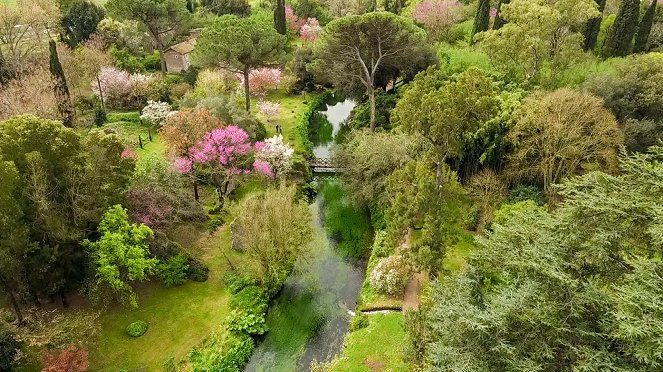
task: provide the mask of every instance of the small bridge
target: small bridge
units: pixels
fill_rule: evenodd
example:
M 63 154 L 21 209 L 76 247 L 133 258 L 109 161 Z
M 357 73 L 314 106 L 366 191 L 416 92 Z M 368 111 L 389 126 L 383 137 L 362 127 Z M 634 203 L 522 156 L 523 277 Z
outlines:
M 309 163 L 312 169 L 313 173 L 337 173 L 338 170 L 333 163 L 331 159 L 327 158 L 313 158 Z

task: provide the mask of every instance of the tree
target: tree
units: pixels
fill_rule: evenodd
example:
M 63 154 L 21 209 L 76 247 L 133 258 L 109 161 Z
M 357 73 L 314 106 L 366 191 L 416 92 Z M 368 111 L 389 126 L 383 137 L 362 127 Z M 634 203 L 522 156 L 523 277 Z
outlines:
M 240 18 L 229 15 L 225 15 L 214 21 L 210 26 L 205 29 L 197 41 L 197 45 L 192 54 L 193 62 L 199 66 L 211 66 L 220 67 L 235 73 L 241 73 L 244 79 L 245 107 L 247 112 L 251 109 L 249 75 L 252 70 L 277 64 L 284 56 L 285 37 L 275 32 L 270 26 L 255 18 Z
M 582 34 L 576 31 L 583 28 L 587 21 L 599 15 L 594 0 L 561 0 L 552 2 L 543 0 L 513 0 L 508 4 L 504 4 L 501 9 L 501 16 L 508 22 L 499 29 L 486 31 L 477 36 L 478 43 L 486 52 L 495 66 L 513 79 L 521 79 L 539 81 L 544 71 L 551 80 L 556 74 L 571 66 L 583 57 L 582 48 Z
M 506 20 L 502 17 L 501 16 L 501 10 L 503 5 L 505 5 L 509 4 L 511 0 L 500 0 L 497 7 L 497 13 L 494 20 L 493 25 L 493 29 L 496 30 L 500 29 L 505 23 L 506 25 Z
M 529 201 L 505 206 L 498 214 L 490 235 L 476 240 L 480 246 L 471 257 L 465 270 L 450 280 L 441 281 L 432 291 L 431 306 L 423 311 L 423 336 L 412 341 L 424 345 L 430 369 L 448 371 L 539 370 L 657 370 L 663 362 L 659 349 L 663 317 L 656 305 L 661 297 L 661 263 L 652 253 L 661 249 L 658 203 L 663 172 L 660 160 L 663 153 L 659 147 L 650 155 L 621 156 L 620 163 L 621 174 L 617 176 L 595 172 L 571 179 L 560 190 L 565 200 L 551 213 Z
M 286 35 L 287 31 L 286 23 L 285 0 L 276 0 L 276 3 L 274 13 L 274 27 L 277 32 L 282 35 Z
M 292 167 L 292 158 L 295 150 L 288 144 L 283 142 L 283 136 L 280 134 L 272 137 L 261 143 L 256 143 L 256 159 L 265 162 L 269 165 L 269 169 L 273 174 L 274 177 L 285 179 L 285 178 Z
M 95 276 L 90 285 L 90 293 L 93 299 L 100 300 L 106 290 L 110 290 L 111 294 L 124 303 L 134 308 L 138 306 L 137 297 L 132 287 L 133 282 L 143 281 L 155 270 L 158 260 L 154 258 L 148 258 L 149 251 L 148 242 L 154 237 L 151 229 L 144 225 L 130 224 L 126 210 L 120 205 L 115 205 L 108 210 L 101 221 L 98 230 L 101 235 L 99 240 L 93 242 L 86 239 L 82 244 L 86 248 L 94 266 Z
M 247 0 L 203 0 L 202 3 L 203 6 L 213 13 L 219 15 L 231 14 L 240 17 L 246 17 L 250 15 L 251 11 L 251 7 Z
M 315 56 L 314 67 L 318 76 L 334 84 L 336 89 L 353 94 L 363 90 L 368 98 L 371 115 L 371 130 L 375 130 L 376 120 L 375 92 L 380 74 L 385 73 L 393 77 L 394 82 L 399 76 L 416 73 L 433 59 L 430 47 L 425 44 L 425 33 L 411 22 L 402 17 L 387 12 L 366 13 L 359 16 L 348 16 L 334 20 L 327 25 L 314 51 Z
M 596 45 L 603 17 L 602 16 L 606 4 L 606 0 L 595 0 L 598 6 L 598 10 L 601 14 L 597 17 L 591 19 L 587 22 L 585 27 L 583 49 L 587 51 L 593 50 Z
M 634 53 L 641 53 L 647 51 L 649 37 L 652 29 L 653 23 L 654 18 L 656 13 L 656 9 L 659 2 L 658 0 L 652 0 L 650 5 L 645 12 L 639 25 L 635 38 Z
M 471 43 L 474 43 L 474 38 L 478 33 L 486 31 L 489 29 L 490 17 L 490 11 L 491 7 L 490 4 L 490 0 L 479 0 L 479 6 L 474 20 L 472 32 L 471 37 Z
M 159 133 L 162 139 L 167 145 L 167 153 L 172 157 L 190 157 L 190 151 L 205 135 L 213 130 L 221 128 L 225 125 L 207 109 L 203 108 L 193 109 L 189 108 L 185 108 L 169 116 L 166 120 L 163 126 L 160 128 Z
M 171 40 L 180 33 L 185 31 L 190 15 L 186 8 L 184 1 L 178 0 L 109 0 L 106 4 L 106 8 L 111 16 L 121 20 L 133 20 L 139 22 L 147 31 L 154 41 L 159 52 L 161 64 L 161 69 L 162 73 L 166 73 L 166 65 L 164 53 Z
M 462 3 L 451 0 L 441 0 L 437 1 L 427 0 L 416 5 L 412 12 L 413 19 L 418 23 L 424 25 L 430 39 L 436 41 L 446 36 L 453 25 L 462 18 Z
M 456 81 L 446 82 L 444 74 L 440 69 L 431 68 L 426 72 L 418 75 L 413 84 L 412 88 L 405 93 L 392 113 L 391 119 L 394 126 L 400 126 L 407 133 L 423 135 L 433 145 L 436 156 L 438 186 L 441 185 L 443 164 L 452 157 L 459 157 L 463 148 L 463 139 L 467 134 L 475 132 L 484 124 L 496 116 L 499 111 L 499 103 L 491 80 L 480 70 L 476 68 L 471 68 L 457 76 Z
M 251 196 L 243 201 L 240 214 L 233 224 L 233 230 L 238 231 L 238 241 L 243 249 L 260 264 L 260 275 L 271 293 L 275 293 L 281 286 L 294 267 L 295 261 L 307 251 L 312 233 L 312 222 L 311 213 L 306 203 L 298 199 L 296 188 L 292 186 L 286 186 L 282 184 L 279 188 L 268 190 L 262 194 Z
M 59 115 L 57 107 L 57 101 L 54 92 L 55 83 L 53 77 L 47 69 L 40 68 L 32 71 L 32 74 L 23 74 L 18 77 L 12 79 L 0 88 L 0 120 L 5 120 L 18 115 L 30 114 L 49 119 L 57 119 Z
M 55 83 L 54 90 L 56 98 L 58 102 L 58 110 L 64 124 L 69 127 L 73 127 L 75 116 L 74 108 L 72 106 L 71 100 L 64 71 L 59 59 L 55 41 L 51 40 L 49 41 L 50 61 L 50 71 Z
M 81 43 L 86 41 L 96 32 L 98 23 L 105 17 L 105 12 L 103 8 L 87 0 L 76 0 L 66 6 L 61 21 L 62 27 L 62 39 L 69 47 L 73 49 Z
M 617 149 L 623 142 L 623 136 L 613 115 L 604 108 L 600 99 L 587 93 L 583 93 L 564 88 L 537 98 L 529 99 L 522 107 L 520 117 L 509 134 L 509 139 L 513 142 L 515 149 L 510 158 L 510 167 L 516 179 L 526 179 L 540 183 L 551 202 L 557 201 L 557 193 L 553 186 L 572 175 L 598 169 L 611 171 L 616 169 L 617 161 Z
M 640 0 L 622 0 L 620 4 L 619 10 L 610 34 L 603 49 L 604 57 L 620 57 L 625 56 L 631 53 L 633 45 L 633 39 L 637 31 L 640 13 Z

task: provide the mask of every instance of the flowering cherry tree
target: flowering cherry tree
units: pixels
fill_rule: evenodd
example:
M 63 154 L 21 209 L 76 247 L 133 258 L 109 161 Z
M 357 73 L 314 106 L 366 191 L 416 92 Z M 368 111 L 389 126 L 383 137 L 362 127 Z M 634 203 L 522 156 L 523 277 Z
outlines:
M 462 18 L 463 3 L 455 0 L 425 0 L 415 6 L 412 15 L 415 21 L 424 25 L 429 34 L 432 38 L 437 39 L 444 35 L 457 22 Z
M 121 106 L 128 98 L 133 89 L 138 85 L 142 84 L 146 84 L 153 78 L 149 75 L 143 74 L 130 74 L 126 71 L 113 67 L 102 67 L 99 72 L 96 79 L 91 84 L 92 89 L 103 101 L 112 105 Z
M 273 175 L 280 178 L 286 176 L 292 167 L 292 157 L 294 153 L 294 149 L 287 144 L 283 142 L 283 136 L 279 134 L 266 140 L 265 142 L 260 142 L 256 143 L 256 147 L 257 151 L 256 156 L 257 161 L 263 161 L 268 165 Z
M 280 104 L 278 103 L 273 102 L 269 101 L 260 101 L 258 104 L 258 108 L 260 113 L 267 118 L 268 121 L 279 113 L 280 109 Z
M 285 9 L 286 19 L 286 24 L 289 30 L 296 34 L 299 34 L 301 27 L 307 22 L 304 20 L 299 18 L 294 12 L 293 8 L 288 4 Z
M 169 103 L 163 102 L 158 102 L 149 100 L 147 105 L 143 109 L 140 116 L 141 119 L 149 121 L 153 125 L 157 127 L 161 126 L 167 117 L 174 113 Z
M 249 76 L 249 88 L 252 95 L 259 97 L 264 98 L 269 90 L 273 89 L 277 89 L 281 82 L 282 74 L 282 70 L 277 68 L 259 68 L 250 71 Z M 241 73 L 236 75 L 242 85 L 244 85 L 244 77 Z
M 307 41 L 311 42 L 315 42 L 322 31 L 322 27 L 320 26 L 319 21 L 315 18 L 308 18 L 307 22 L 301 27 L 299 33 L 302 38 Z
M 236 126 L 229 126 L 213 130 L 205 135 L 190 151 L 190 158 L 180 158 L 175 161 L 174 167 L 184 174 L 191 172 L 194 166 L 199 166 L 201 171 L 208 173 L 211 181 L 218 191 L 219 200 L 222 204 L 228 194 L 231 183 L 238 176 L 249 174 L 254 171 L 271 177 L 273 174 L 267 162 L 254 158 L 255 147 L 250 141 L 249 135 L 242 129 Z

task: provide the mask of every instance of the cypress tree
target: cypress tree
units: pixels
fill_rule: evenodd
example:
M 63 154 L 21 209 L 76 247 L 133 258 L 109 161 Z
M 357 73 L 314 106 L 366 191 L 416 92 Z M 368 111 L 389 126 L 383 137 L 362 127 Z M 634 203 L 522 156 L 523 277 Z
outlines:
M 626 56 L 631 52 L 633 39 L 638 27 L 640 8 L 640 0 L 622 0 L 611 34 L 609 36 L 604 52 L 604 57 L 615 57 Z
M 584 36 L 584 42 L 583 47 L 585 51 L 593 50 L 596 44 L 600 30 L 602 19 L 602 15 L 606 4 L 606 0 L 595 0 L 598 6 L 598 9 L 601 15 L 588 21 L 585 27 Z
M 481 32 L 487 31 L 489 27 L 490 19 L 490 0 L 480 0 L 479 5 L 474 21 L 472 33 L 472 38 L 471 43 L 474 43 L 474 39 L 475 35 Z
M 55 81 L 54 89 L 60 115 L 65 126 L 72 127 L 74 120 L 74 112 L 71 103 L 69 91 L 67 86 L 66 79 L 62 66 L 59 60 L 55 40 L 49 40 L 50 62 L 50 72 Z
M 276 0 L 276 6 L 274 12 L 274 21 L 275 29 L 278 33 L 282 35 L 286 35 L 287 29 L 286 29 L 285 6 L 285 0 Z
M 656 11 L 658 0 L 652 0 L 650 5 L 643 16 L 638 29 L 635 40 L 634 49 L 634 53 L 640 53 L 646 51 L 647 46 L 650 33 L 651 33 L 653 22 Z
M 510 0 L 500 0 L 500 1 L 497 8 L 497 14 L 494 21 L 493 25 L 493 29 L 496 30 L 500 29 L 503 25 L 507 23 L 505 19 L 501 17 L 501 14 L 502 6 L 510 3 Z M 601 0 L 596 0 L 599 1 Z

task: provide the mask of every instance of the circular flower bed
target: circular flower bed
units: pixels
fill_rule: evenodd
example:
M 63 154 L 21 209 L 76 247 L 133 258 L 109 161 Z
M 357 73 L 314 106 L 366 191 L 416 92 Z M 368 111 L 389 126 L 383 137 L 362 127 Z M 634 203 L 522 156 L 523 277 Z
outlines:
M 126 331 L 129 336 L 134 337 L 139 337 L 141 336 L 147 331 L 148 327 L 148 323 L 144 321 L 140 320 L 133 322 L 127 326 Z

